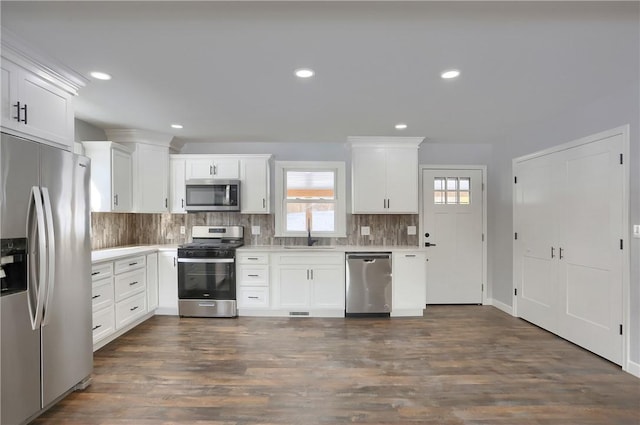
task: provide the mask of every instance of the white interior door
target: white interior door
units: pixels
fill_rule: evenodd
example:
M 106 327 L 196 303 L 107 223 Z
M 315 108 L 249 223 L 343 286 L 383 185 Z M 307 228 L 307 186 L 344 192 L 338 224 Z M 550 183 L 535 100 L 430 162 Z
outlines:
M 557 332 L 557 314 L 559 293 L 556 283 L 557 268 L 556 264 L 559 253 L 557 241 L 557 181 L 558 177 L 553 174 L 557 172 L 552 155 L 546 155 L 519 163 L 516 171 L 517 181 L 514 199 L 515 204 L 514 227 L 517 231 L 517 239 L 514 247 L 517 253 L 514 265 L 518 290 L 518 312 L 521 317 L 552 332 Z
M 623 144 L 623 135 L 617 134 L 522 161 L 516 161 L 514 168 L 517 179 L 514 210 L 514 226 L 519 238 L 514 244 L 514 274 L 517 287 L 517 315 L 618 364 L 622 363 L 622 337 L 619 329 L 623 321 L 623 275 L 624 259 L 622 250 L 624 191 L 624 168 L 620 160 Z
M 424 169 L 422 173 L 423 191 L 423 221 L 422 226 L 424 246 L 428 246 L 427 289 L 426 304 L 482 304 L 483 266 L 483 205 L 482 170 L 442 169 Z
M 618 328 L 622 323 L 622 279 L 623 251 L 621 246 L 623 211 L 623 168 L 618 157 L 622 151 L 622 135 L 612 137 L 575 148 L 565 152 L 561 167 L 563 173 L 561 219 L 562 224 L 559 228 L 560 254 L 558 258 L 561 293 L 559 298 L 560 312 L 560 335 L 618 364 L 622 363 L 622 337 Z

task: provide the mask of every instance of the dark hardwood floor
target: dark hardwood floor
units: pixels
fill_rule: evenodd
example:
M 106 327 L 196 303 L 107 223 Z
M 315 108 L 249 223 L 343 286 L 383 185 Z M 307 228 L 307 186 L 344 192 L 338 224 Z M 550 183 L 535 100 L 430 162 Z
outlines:
M 577 425 L 600 424 L 640 424 L 640 380 L 624 372 L 618 367 L 551 334 L 489 306 L 429 306 L 423 318 L 364 319 L 272 318 L 196 319 L 156 316 L 95 353 L 94 383 L 85 391 L 73 393 L 33 423 L 40 424 L 198 424 L 202 425 L 279 424 L 548 424 Z

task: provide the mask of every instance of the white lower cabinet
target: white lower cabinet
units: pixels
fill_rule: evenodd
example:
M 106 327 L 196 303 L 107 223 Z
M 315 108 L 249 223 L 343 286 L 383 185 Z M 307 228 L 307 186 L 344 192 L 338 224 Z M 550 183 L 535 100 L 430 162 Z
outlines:
M 178 278 L 177 263 L 177 249 L 163 250 L 158 253 L 158 307 L 155 314 L 166 315 L 178 315 L 178 289 L 177 282 Z
M 426 252 L 417 250 L 415 251 L 401 251 L 393 252 L 392 257 L 392 307 L 391 316 L 422 316 L 426 298 L 426 277 L 427 257 Z
M 92 326 L 93 332 L 93 343 L 95 344 L 114 332 L 115 328 L 114 303 L 114 289 L 113 266 L 112 262 L 94 264 L 92 268 L 92 302 L 93 322 Z
M 116 304 L 115 319 L 116 317 L 116 329 L 120 329 L 132 322 L 138 318 L 145 315 L 147 311 L 146 306 L 146 294 L 142 292 L 134 296 L 132 296 Z
M 104 261 L 93 263 L 92 270 L 93 342 L 95 351 L 149 317 L 153 312 L 154 307 L 153 300 L 157 300 L 157 278 L 158 274 L 156 253 L 128 256 L 114 261 Z
M 290 254 L 284 253 L 271 254 L 274 301 L 273 306 L 281 315 L 302 316 L 316 316 L 339 317 L 344 316 L 345 302 L 345 264 L 344 253 L 324 253 L 315 252 L 311 253 Z
M 151 311 L 156 309 L 158 306 L 158 253 L 153 253 L 151 254 L 147 254 L 146 259 L 146 278 L 147 300 L 147 310 Z
M 238 253 L 236 260 L 237 296 L 238 309 L 240 315 L 265 315 L 271 307 L 270 300 L 270 279 L 269 254 L 262 252 L 255 251 Z

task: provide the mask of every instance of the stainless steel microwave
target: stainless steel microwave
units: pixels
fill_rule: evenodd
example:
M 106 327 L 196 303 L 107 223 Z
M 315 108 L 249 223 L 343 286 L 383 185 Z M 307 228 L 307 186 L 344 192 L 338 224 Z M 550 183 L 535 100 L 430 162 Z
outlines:
M 192 179 L 186 181 L 185 209 L 189 212 L 218 211 L 240 211 L 240 201 L 241 197 L 240 186 L 240 180 L 222 180 L 200 179 Z

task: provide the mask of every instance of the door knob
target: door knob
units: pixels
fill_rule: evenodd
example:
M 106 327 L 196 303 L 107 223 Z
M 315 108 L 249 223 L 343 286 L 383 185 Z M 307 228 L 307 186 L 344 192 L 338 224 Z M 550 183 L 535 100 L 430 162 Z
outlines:
M 428 238 L 430 235 L 428 232 L 423 235 Z

